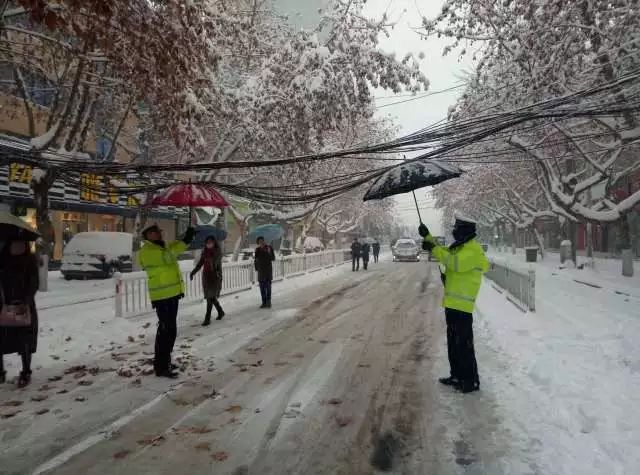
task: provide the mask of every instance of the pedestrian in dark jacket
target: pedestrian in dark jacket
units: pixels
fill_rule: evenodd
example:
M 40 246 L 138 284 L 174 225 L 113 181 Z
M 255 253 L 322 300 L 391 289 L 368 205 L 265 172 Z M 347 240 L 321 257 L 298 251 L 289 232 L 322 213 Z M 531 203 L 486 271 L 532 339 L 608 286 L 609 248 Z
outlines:
M 273 276 L 273 261 L 275 261 L 275 254 L 273 248 L 265 242 L 264 237 L 258 237 L 257 242 L 258 247 L 256 248 L 254 260 L 254 264 L 258 275 L 258 279 L 262 300 L 262 304 L 260 308 L 271 308 L 271 292 Z
M 378 241 L 376 240 L 372 245 L 372 250 L 374 258 L 374 263 L 378 263 L 380 250 L 380 245 Z
M 360 266 L 361 246 L 356 237 L 351 245 L 352 263 L 352 271 L 359 271 Z
M 216 320 L 220 320 L 226 315 L 218 300 L 222 289 L 222 253 L 219 245 L 214 236 L 208 236 L 205 241 L 205 245 L 199 260 L 197 264 L 190 274 L 191 281 L 202 268 L 202 277 L 203 293 L 207 303 L 205 318 L 202 325 L 206 326 L 210 325 L 212 308 L 215 307 L 218 314 Z
M 17 353 L 21 356 L 22 366 L 18 381 L 18 387 L 25 387 L 31 381 L 31 355 L 37 351 L 38 327 L 38 317 L 34 298 L 39 286 L 38 266 L 36 258 L 31 252 L 28 245 L 25 241 L 10 241 L 5 243 L 0 255 L 0 283 L 1 295 L 0 310 L 6 305 L 12 305 L 14 310 L 19 311 L 24 314 L 29 313 L 30 321 L 29 326 L 4 326 L 0 326 L 0 383 L 6 382 L 6 374 L 3 364 L 3 355 Z
M 364 270 L 367 270 L 370 257 L 370 246 L 369 244 L 365 242 L 361 247 L 361 257 L 362 255 L 363 266 Z

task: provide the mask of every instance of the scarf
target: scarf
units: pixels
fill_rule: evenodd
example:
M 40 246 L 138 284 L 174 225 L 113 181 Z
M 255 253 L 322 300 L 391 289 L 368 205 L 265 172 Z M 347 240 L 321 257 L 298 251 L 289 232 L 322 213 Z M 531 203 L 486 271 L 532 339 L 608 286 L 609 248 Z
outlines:
M 205 248 L 203 251 L 203 260 L 204 258 L 203 271 L 205 273 L 212 273 L 215 271 L 216 251 L 215 247 L 210 249 L 209 248 Z

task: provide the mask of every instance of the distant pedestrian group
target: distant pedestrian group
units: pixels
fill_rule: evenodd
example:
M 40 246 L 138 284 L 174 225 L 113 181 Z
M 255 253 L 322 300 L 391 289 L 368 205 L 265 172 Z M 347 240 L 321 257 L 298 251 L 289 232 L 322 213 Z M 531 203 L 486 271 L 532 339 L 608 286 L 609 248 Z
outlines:
M 373 252 L 374 262 L 377 263 L 379 259 L 380 245 L 377 240 L 370 244 L 366 241 L 361 242 L 355 237 L 351 245 L 352 265 L 352 270 L 355 272 L 360 270 L 360 261 L 362 260 L 363 269 L 368 270 L 371 252 Z

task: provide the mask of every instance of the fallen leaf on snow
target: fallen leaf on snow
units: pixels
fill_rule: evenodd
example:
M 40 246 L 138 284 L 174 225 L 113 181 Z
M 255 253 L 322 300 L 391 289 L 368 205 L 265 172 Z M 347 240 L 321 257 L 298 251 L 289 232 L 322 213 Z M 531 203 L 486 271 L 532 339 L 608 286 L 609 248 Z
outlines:
M 212 454 L 211 458 L 215 460 L 216 461 L 221 462 L 227 460 L 229 456 L 227 452 L 221 451 L 213 454 Z
M 302 353 L 296 353 L 292 355 L 294 358 L 304 358 L 305 355 Z
M 62 376 L 53 376 L 48 378 L 48 381 L 53 382 L 60 381 L 62 378 Z
M 128 450 L 123 450 L 114 454 L 113 457 L 115 459 L 123 459 L 127 457 L 130 453 L 130 451 Z
M 329 405 L 338 405 L 342 404 L 342 400 L 338 398 L 332 398 L 327 401 Z
M 60 357 L 56 355 L 51 355 L 50 357 L 54 360 L 60 360 Z
M 348 425 L 352 422 L 353 419 L 351 417 L 342 415 L 336 415 L 335 417 L 336 423 L 337 423 L 339 427 L 344 427 Z
M 45 408 L 43 408 L 38 410 L 34 413 L 37 415 L 41 415 L 45 414 L 49 412 L 49 409 Z
M 9 401 L 2 403 L 0 403 L 0 406 L 9 407 L 14 407 L 21 406 L 23 403 L 23 401 L 12 400 L 14 401 Z
M 151 326 L 151 322 L 148 322 L 144 324 L 143 327 L 145 329 L 149 328 Z
M 68 390 L 67 389 L 63 389 L 59 391 L 58 390 L 57 394 L 63 394 L 68 393 Z
M 83 402 L 86 401 L 86 398 L 82 396 L 79 396 L 75 398 L 75 401 L 79 402 Z
M 69 342 L 73 339 L 72 338 L 71 336 L 67 336 L 65 339 L 65 342 Z
M 135 341 L 134 337 L 130 336 L 128 336 L 127 340 L 132 343 L 135 342 Z
M 83 386 L 89 386 L 93 384 L 93 381 L 86 380 L 82 380 L 78 382 L 78 385 Z
M 211 447 L 209 442 L 203 442 L 196 445 L 195 444 L 195 449 L 198 450 L 207 450 L 207 451 L 211 450 Z
M 15 411 L 11 411 L 0 413 L 0 418 L 5 419 L 11 418 L 15 416 L 21 412 L 20 410 L 13 410 Z
M 232 405 L 226 409 L 226 412 L 234 413 L 238 413 L 242 411 L 242 406 L 238 405 Z
M 65 370 L 64 374 L 69 374 L 81 372 L 86 372 L 87 368 L 86 369 L 86 365 L 74 365 L 76 366 L 72 366 L 66 370 Z
M 139 333 L 138 338 L 143 339 L 145 338 L 145 334 L 140 334 Z
M 45 400 L 49 397 L 48 396 L 43 394 L 39 394 L 31 397 L 31 400 L 36 402 L 40 402 Z

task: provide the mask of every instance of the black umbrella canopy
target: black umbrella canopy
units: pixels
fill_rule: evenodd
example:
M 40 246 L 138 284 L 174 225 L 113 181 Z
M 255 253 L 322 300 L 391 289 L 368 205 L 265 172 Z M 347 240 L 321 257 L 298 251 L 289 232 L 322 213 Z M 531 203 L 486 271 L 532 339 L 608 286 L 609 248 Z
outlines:
M 0 240 L 5 241 L 17 240 L 30 241 L 34 241 L 41 237 L 39 233 L 33 229 L 25 222 L 18 217 L 6 212 L 0 212 Z
M 374 181 L 374 182 L 365 195 L 363 199 L 365 201 L 384 198 L 398 194 L 410 192 L 423 187 L 435 185 L 450 179 L 459 177 L 463 172 L 457 166 L 435 160 L 422 159 L 408 162 L 398 166 L 392 169 Z

